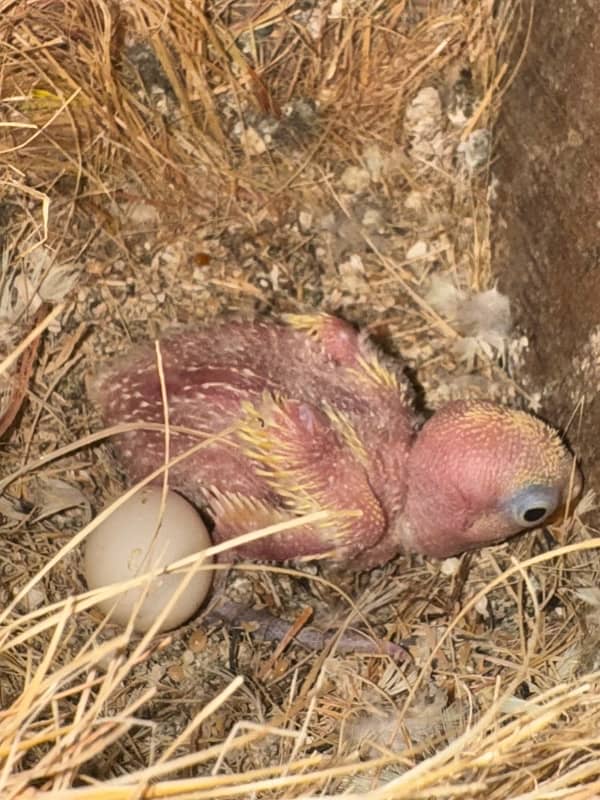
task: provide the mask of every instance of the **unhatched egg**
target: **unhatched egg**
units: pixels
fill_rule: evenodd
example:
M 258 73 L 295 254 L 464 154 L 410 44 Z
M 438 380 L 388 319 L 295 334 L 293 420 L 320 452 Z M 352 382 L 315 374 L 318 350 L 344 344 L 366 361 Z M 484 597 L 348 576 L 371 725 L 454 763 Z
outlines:
M 167 492 L 163 516 L 159 524 L 162 490 L 155 487 L 146 487 L 122 504 L 88 536 L 85 551 L 85 573 L 89 587 L 93 589 L 128 580 L 157 567 L 162 567 L 210 546 L 211 542 L 203 521 L 192 505 L 174 492 Z M 161 611 L 165 608 L 186 574 L 182 572 L 160 576 L 152 581 L 134 622 L 134 629 L 145 632 L 156 620 Z M 177 627 L 189 619 L 199 607 L 208 592 L 212 577 L 211 571 L 204 569 L 196 572 L 179 598 L 166 615 L 158 630 L 167 630 Z M 122 625 L 127 624 L 145 586 L 141 586 L 97 604 L 104 614 L 110 614 L 110 621 Z

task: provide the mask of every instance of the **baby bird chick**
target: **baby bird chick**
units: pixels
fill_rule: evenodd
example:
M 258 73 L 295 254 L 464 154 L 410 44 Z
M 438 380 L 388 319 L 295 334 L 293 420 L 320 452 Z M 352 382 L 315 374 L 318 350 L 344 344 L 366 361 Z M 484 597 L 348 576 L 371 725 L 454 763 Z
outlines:
M 170 427 L 192 429 L 209 435 L 228 432 L 169 469 L 169 486 L 212 515 L 216 542 L 318 510 L 333 512 L 324 522 L 277 534 L 238 548 L 238 557 L 274 560 L 326 557 L 362 569 L 381 565 L 401 551 L 414 551 L 441 558 L 504 539 L 543 522 L 580 490 L 580 478 L 572 457 L 555 431 L 532 415 L 488 402 L 453 401 L 435 414 L 419 429 L 410 388 L 400 364 L 382 355 L 368 338 L 337 317 L 318 315 L 289 315 L 282 321 L 225 321 L 198 330 L 174 332 L 159 342 L 167 404 L 164 408 L 155 348 L 149 345 L 134 348 L 127 356 L 101 368 L 91 383 L 91 394 L 106 424 L 138 422 L 163 424 L 167 413 Z M 159 430 L 132 430 L 116 437 L 117 453 L 130 479 L 136 482 L 163 464 L 165 457 L 164 433 Z M 196 436 L 172 430 L 168 455 L 177 457 L 199 442 Z

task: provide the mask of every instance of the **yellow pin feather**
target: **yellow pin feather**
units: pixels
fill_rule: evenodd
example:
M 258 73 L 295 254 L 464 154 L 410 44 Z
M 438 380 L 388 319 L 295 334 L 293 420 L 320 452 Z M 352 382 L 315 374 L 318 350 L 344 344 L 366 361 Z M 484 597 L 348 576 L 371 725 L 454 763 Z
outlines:
M 363 381 L 371 383 L 379 387 L 396 390 L 398 387 L 398 383 L 396 375 L 385 367 L 374 354 L 366 358 L 361 355 L 358 359 L 358 368 L 351 369 L 349 371 Z
M 341 439 L 349 448 L 363 466 L 367 466 L 369 462 L 368 455 L 358 434 L 347 415 L 340 411 L 334 408 L 328 403 L 323 403 L 323 409 L 328 418 L 331 422 L 334 429 Z
M 323 328 L 328 322 L 334 318 L 325 313 L 305 314 L 298 314 L 288 313 L 281 316 L 285 323 L 296 330 L 306 332 L 312 336 L 318 336 L 321 332 Z
M 271 488 L 282 499 L 285 510 L 294 515 L 303 515 L 323 510 L 330 511 L 331 517 L 319 523 L 319 527 L 333 540 L 344 539 L 349 533 L 349 524 L 362 512 L 354 510 L 340 511 L 331 507 L 320 484 L 314 477 L 314 470 L 299 464 L 297 447 L 285 439 L 283 425 L 275 417 L 275 410 L 283 412 L 281 399 L 265 394 L 259 408 L 249 403 L 243 405 L 244 416 L 238 424 L 237 433 L 243 444 L 244 455 L 261 466 L 255 467 L 257 475 L 263 477 Z

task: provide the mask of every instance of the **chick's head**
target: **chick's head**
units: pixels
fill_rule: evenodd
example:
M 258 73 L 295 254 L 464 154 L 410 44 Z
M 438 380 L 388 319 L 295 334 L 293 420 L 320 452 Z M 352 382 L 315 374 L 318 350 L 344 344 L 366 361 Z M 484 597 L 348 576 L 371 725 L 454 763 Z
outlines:
M 443 558 L 505 539 L 525 529 L 538 527 L 550 518 L 581 490 L 581 477 L 573 458 L 556 432 L 540 420 L 526 413 L 491 403 L 459 401 L 448 405 L 427 421 L 416 438 L 408 460 L 408 491 L 405 512 L 405 547 L 428 555 Z

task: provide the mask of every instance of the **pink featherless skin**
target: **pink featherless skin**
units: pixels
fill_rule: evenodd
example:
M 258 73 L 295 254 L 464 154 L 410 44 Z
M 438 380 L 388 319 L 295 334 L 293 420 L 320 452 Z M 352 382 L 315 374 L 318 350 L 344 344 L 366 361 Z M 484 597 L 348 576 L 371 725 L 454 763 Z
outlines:
M 281 321 L 223 321 L 204 328 L 172 333 L 159 342 L 170 426 L 211 434 L 227 433 L 169 469 L 169 485 L 213 517 L 216 542 L 321 509 L 333 512 L 325 521 L 259 540 L 235 550 L 236 557 L 272 560 L 327 558 L 362 570 L 383 564 L 403 550 L 445 557 L 506 538 L 543 522 L 580 490 L 581 480 L 572 456 L 552 429 L 531 415 L 487 402 L 454 402 L 439 410 L 419 431 L 410 388 L 400 364 L 380 354 L 368 338 L 343 321 L 324 314 L 287 316 Z M 144 345 L 100 369 L 91 383 L 90 393 L 107 425 L 135 422 L 164 424 L 165 414 L 155 346 Z M 165 463 L 164 433 L 158 430 L 135 430 L 116 436 L 116 452 L 131 482 L 139 480 Z M 179 456 L 198 443 L 198 437 L 171 432 L 169 457 Z

